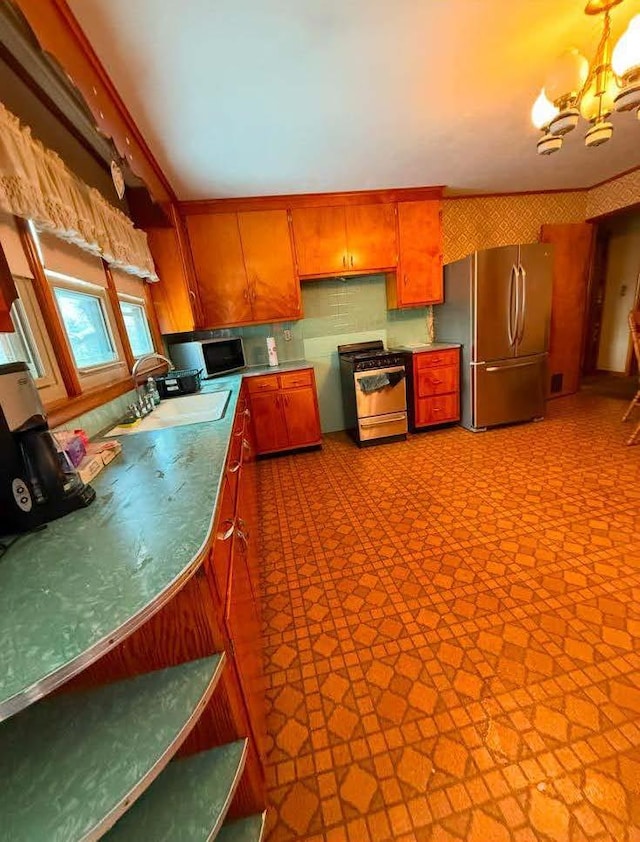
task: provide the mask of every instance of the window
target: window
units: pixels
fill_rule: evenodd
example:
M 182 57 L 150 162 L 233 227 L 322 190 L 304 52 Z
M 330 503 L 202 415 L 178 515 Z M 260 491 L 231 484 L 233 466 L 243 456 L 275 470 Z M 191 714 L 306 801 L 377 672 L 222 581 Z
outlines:
M 54 292 L 76 364 L 79 369 L 87 369 L 114 362 L 119 358 L 106 319 L 101 296 L 56 286 L 54 286 Z
M 120 305 L 122 314 L 133 355 L 137 358 L 149 353 L 153 352 L 154 348 L 147 317 L 145 309 L 143 305 L 132 301 L 120 298 Z
M 37 381 L 44 377 L 44 368 L 37 349 L 35 341 L 30 329 L 24 308 L 21 301 L 17 299 L 12 306 L 11 317 L 16 333 L 0 333 L 0 364 L 21 361 L 26 362 L 33 377 Z

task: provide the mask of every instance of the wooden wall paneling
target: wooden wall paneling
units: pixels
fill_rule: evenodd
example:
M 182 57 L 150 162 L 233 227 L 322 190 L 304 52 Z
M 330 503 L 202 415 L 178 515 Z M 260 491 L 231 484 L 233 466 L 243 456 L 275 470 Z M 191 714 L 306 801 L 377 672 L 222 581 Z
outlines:
M 396 205 L 388 203 L 349 205 L 345 207 L 348 255 L 348 269 L 353 270 L 382 270 L 396 267 L 398 260 Z
M 575 393 L 579 387 L 589 276 L 591 264 L 594 226 L 588 223 L 542 225 L 540 240 L 554 245 L 551 323 L 549 350 L 549 376 L 562 375 L 562 388 L 549 395 L 553 397 Z
M 53 293 L 40 262 L 35 242 L 26 221 L 15 216 L 16 223 L 25 252 L 34 280 L 34 290 L 42 315 L 44 323 L 52 343 L 62 378 L 69 397 L 77 396 L 82 393 L 81 383 L 67 338 L 59 316 Z
M 348 262 L 345 210 L 343 206 L 328 205 L 319 207 L 293 208 L 291 212 L 298 272 L 300 276 L 331 276 L 349 271 Z
M 78 89 L 92 113 L 97 127 L 102 134 L 112 138 L 121 156 L 127 160 L 131 168 L 144 182 L 157 202 L 175 200 L 175 195 L 167 179 L 79 24 L 64 0 L 15 0 L 25 16 L 43 50 L 49 53 L 56 59 Z
M 284 209 L 238 213 L 238 223 L 247 277 L 249 283 L 253 321 L 258 322 L 299 319 L 301 315 L 301 291 L 295 268 L 288 216 Z
M 131 371 L 135 362 L 135 358 L 131 349 L 131 345 L 120 306 L 120 302 L 114 280 L 109 266 L 103 259 L 102 264 L 107 280 L 107 293 L 111 307 L 116 326 L 123 349 L 128 370 Z
M 248 285 L 237 214 L 236 213 L 187 216 L 186 223 L 202 309 L 202 327 L 209 328 L 249 323 L 253 320 L 250 292 Z

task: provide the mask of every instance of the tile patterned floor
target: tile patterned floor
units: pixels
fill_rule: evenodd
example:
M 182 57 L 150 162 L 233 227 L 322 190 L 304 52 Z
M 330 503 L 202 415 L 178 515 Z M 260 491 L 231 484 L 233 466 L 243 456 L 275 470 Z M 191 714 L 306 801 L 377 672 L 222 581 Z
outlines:
M 552 403 L 547 421 L 475 435 L 456 428 L 411 438 L 408 442 L 359 451 L 341 435 L 328 436 L 323 451 L 266 461 L 260 467 L 264 515 L 263 623 L 265 635 L 269 741 L 270 842 L 407 842 L 411 840 L 497 842 L 640 840 L 640 447 L 626 448 L 621 401 L 584 394 Z

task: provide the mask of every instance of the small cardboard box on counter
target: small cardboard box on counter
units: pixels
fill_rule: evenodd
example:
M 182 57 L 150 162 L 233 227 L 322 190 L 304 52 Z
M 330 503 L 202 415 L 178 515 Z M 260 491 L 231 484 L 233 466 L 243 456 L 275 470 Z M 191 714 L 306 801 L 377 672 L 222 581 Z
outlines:
M 112 440 L 107 442 L 90 443 L 87 447 L 87 452 L 77 468 L 80 479 L 86 484 L 91 482 L 100 472 L 103 468 L 107 465 L 121 452 L 122 448 L 121 444 L 116 440 Z

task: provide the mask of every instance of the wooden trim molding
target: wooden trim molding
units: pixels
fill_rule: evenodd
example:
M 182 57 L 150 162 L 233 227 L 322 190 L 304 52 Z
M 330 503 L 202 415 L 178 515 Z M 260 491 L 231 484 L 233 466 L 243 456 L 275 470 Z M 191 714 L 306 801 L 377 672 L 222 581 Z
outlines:
M 42 49 L 55 58 L 81 93 L 95 120 L 99 131 L 112 138 L 121 156 L 127 159 L 131 168 L 145 183 L 156 201 L 171 201 L 177 199 L 169 182 L 75 17 L 64 0 L 15 0 L 31 27 Z
M 178 210 L 181 216 L 214 213 L 224 213 L 263 210 L 285 210 L 301 207 L 322 207 L 336 205 L 382 204 L 407 201 L 433 200 L 442 198 L 443 186 L 422 187 L 324 193 L 290 194 L 236 198 L 215 199 L 178 202 Z
M 120 340 L 122 344 L 126 363 L 129 371 L 132 370 L 135 360 L 131 347 L 129 338 L 120 306 L 120 302 L 114 279 L 109 266 L 106 261 L 102 260 L 103 267 L 107 281 L 107 294 Z
M 25 253 L 34 279 L 34 290 L 42 315 L 44 323 L 52 343 L 64 385 L 70 398 L 80 395 L 82 391 L 81 383 L 63 327 L 59 317 L 53 293 L 45 275 L 44 270 L 40 262 L 36 246 L 31 232 L 26 221 L 18 217 L 14 217 Z

